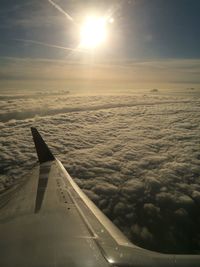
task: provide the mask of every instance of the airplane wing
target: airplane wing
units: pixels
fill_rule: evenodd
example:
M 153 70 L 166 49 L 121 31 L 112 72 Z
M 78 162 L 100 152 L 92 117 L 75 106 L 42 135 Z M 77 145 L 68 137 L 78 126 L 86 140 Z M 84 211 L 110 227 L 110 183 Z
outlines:
M 132 244 L 120 231 L 95 205 L 83 192 L 73 180 L 58 159 L 53 155 L 44 141 L 38 132 L 36 128 L 31 128 L 33 138 L 38 156 L 39 163 L 32 171 L 27 179 L 23 180 L 20 184 L 1 196 L 0 203 L 0 267 L 67 267 L 106 267 L 110 266 L 129 267 L 169 267 L 173 266 L 188 267 L 200 267 L 200 256 L 196 255 L 170 255 L 153 252 L 140 248 Z

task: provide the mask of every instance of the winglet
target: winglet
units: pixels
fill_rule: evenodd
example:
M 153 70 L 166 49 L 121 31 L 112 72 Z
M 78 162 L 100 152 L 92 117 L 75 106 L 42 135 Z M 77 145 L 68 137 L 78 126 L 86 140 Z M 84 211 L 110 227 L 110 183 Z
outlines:
M 53 154 L 51 152 L 47 145 L 44 141 L 39 133 L 36 128 L 32 127 L 31 126 L 31 130 L 35 146 L 39 162 L 42 163 L 49 161 L 51 161 L 55 160 L 55 158 Z

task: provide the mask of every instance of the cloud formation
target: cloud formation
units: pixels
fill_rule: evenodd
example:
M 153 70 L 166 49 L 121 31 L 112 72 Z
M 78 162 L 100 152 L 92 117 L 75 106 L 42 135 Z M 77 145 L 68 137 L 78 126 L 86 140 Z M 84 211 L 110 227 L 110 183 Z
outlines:
M 180 253 L 200 253 L 200 232 L 199 227 L 200 215 L 199 211 L 200 205 L 200 153 L 199 148 L 200 134 L 200 93 L 196 90 L 181 95 L 176 92 L 172 93 L 160 91 L 156 92 L 149 91 L 126 95 L 98 95 L 82 96 L 68 95 L 64 91 L 63 95 L 57 96 L 50 94 L 44 98 L 30 97 L 25 97 L 13 99 L 2 99 L 2 114 L 25 113 L 33 109 L 33 117 L 25 117 L 20 120 L 16 117 L 0 123 L 1 136 L 0 161 L 1 184 L 0 190 L 3 190 L 16 181 L 36 163 L 36 156 L 29 128 L 34 125 L 40 130 L 44 138 L 53 152 L 62 162 L 73 178 L 86 193 L 115 224 L 136 244 L 146 248 L 163 252 Z M 40 107 L 48 104 L 49 113 L 42 116 L 35 111 Z M 66 109 L 62 112 L 57 112 L 52 115 L 51 111 L 59 106 Z M 71 108 L 74 112 L 68 112 Z

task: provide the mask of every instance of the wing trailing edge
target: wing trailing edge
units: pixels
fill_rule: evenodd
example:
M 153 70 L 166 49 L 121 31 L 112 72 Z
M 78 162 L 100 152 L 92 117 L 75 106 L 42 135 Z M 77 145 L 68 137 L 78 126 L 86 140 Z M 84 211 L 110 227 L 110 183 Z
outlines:
M 46 162 L 55 160 L 55 158 L 54 156 L 43 139 L 39 133 L 36 128 L 32 127 L 31 126 L 31 130 L 33 138 L 33 139 L 35 146 L 39 162 L 41 163 L 45 163 Z

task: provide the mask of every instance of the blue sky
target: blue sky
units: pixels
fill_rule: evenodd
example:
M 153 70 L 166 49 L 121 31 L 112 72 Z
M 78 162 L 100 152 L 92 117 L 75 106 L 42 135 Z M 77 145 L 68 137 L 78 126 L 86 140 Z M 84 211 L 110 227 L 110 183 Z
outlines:
M 133 62 L 159 61 L 164 62 L 174 61 L 178 60 L 180 66 L 183 59 L 185 68 L 185 60 L 188 60 L 188 69 L 194 71 L 194 65 L 200 67 L 197 63 L 200 58 L 200 15 L 199 17 L 200 4 L 200 0 L 128 0 L 120 1 L 116 0 L 104 1 L 55 0 L 54 2 L 58 5 L 74 19 L 75 23 L 69 20 L 51 4 L 46 0 L 42 1 L 36 0 L 32 1 L 24 0 L 2 0 L 0 12 L 0 34 L 1 38 L 0 49 L 0 56 L 1 60 L 0 71 L 0 78 L 5 80 L 6 74 L 6 70 L 5 65 L 9 65 L 11 61 L 16 59 L 18 64 L 20 60 L 28 60 L 32 64 L 37 60 L 53 60 L 53 65 L 57 61 L 64 61 L 66 65 L 67 62 L 86 63 L 90 55 L 78 52 L 76 53 L 61 48 L 63 47 L 76 48 L 79 43 L 79 27 L 77 26 L 85 16 L 93 13 L 103 15 L 112 10 L 114 20 L 113 24 L 109 26 L 109 42 L 98 50 L 95 55 L 95 63 L 105 63 L 116 62 L 121 64 Z M 14 71 L 15 78 L 17 72 L 12 65 L 11 72 Z M 170 64 L 167 68 L 173 68 Z M 195 68 L 196 73 L 200 70 Z M 8 77 L 13 76 L 10 72 Z M 192 80 L 191 76 L 188 81 Z

